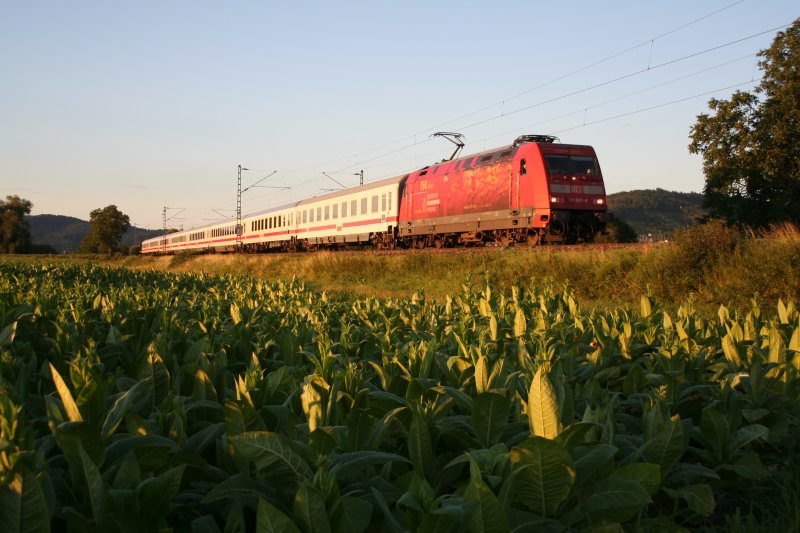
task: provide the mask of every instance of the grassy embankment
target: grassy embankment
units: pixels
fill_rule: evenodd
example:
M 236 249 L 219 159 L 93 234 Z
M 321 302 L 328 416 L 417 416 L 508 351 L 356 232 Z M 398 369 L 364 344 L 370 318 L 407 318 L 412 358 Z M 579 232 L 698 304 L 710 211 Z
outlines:
M 250 275 L 267 280 L 299 278 L 315 289 L 363 295 L 402 296 L 421 289 L 429 297 L 437 299 L 460 292 L 463 284 L 483 284 L 488 279 L 496 288 L 516 284 L 561 287 L 568 284 L 587 307 L 598 307 L 635 302 L 645 293 L 666 305 L 680 304 L 690 298 L 700 307 L 712 311 L 720 304 L 738 307 L 747 306 L 755 295 L 766 305 L 773 305 L 779 298 L 797 301 L 800 297 L 800 231 L 793 227 L 784 227 L 761 234 L 742 234 L 715 224 L 688 229 L 670 242 L 632 247 L 553 247 L 470 250 L 437 254 L 407 252 L 396 254 L 377 254 L 366 252 L 322 252 L 306 254 L 225 255 L 183 255 L 167 257 L 118 257 L 66 256 L 65 261 L 95 261 L 128 268 L 216 274 Z

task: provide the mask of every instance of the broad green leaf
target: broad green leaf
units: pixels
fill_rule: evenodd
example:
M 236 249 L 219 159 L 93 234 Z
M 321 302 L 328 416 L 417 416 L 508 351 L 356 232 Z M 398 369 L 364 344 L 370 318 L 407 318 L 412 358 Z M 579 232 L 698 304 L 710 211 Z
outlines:
M 2 332 L 0 332 L 0 347 L 10 346 L 14 341 L 16 335 L 16 331 L 18 322 L 14 321 L 3 328 Z
M 709 516 L 713 513 L 715 506 L 715 499 L 711 487 L 707 484 L 698 484 L 696 485 L 690 485 L 674 489 L 665 488 L 663 489 L 666 494 L 674 499 L 684 499 L 688 504 L 690 509 L 702 516 Z
M 153 383 L 153 390 L 152 405 L 153 409 L 158 408 L 170 392 L 170 375 L 161 357 L 155 350 L 152 344 L 150 344 L 148 356 L 139 373 L 139 379 L 151 379 Z
M 646 296 L 642 296 L 640 300 L 640 313 L 643 318 L 651 317 L 652 312 L 652 305 L 650 299 Z
M 726 470 L 734 472 L 738 475 L 745 479 L 760 480 L 768 478 L 772 473 L 769 469 L 763 466 L 758 454 L 754 451 L 743 452 L 734 464 L 723 464 L 716 467 L 717 470 Z
M 0 488 L 0 517 L 2 530 L 15 533 L 45 533 L 50 531 L 50 517 L 41 483 L 27 468 L 20 468 L 14 474 L 7 486 Z
M 769 429 L 761 424 L 752 424 L 739 428 L 732 436 L 730 445 L 731 451 L 735 451 L 746 446 L 755 441 L 767 441 L 769 437 Z
M 222 533 L 212 516 L 206 515 L 192 520 L 191 525 L 191 529 L 192 533 Z
M 515 316 L 514 323 L 514 334 L 516 338 L 520 338 L 524 336 L 526 332 L 527 326 L 526 318 L 521 308 L 518 308 Z
M 479 394 L 488 390 L 489 386 L 488 358 L 485 355 L 480 356 L 475 364 L 475 384 L 476 390 Z
M 601 517 L 621 522 L 628 520 L 651 502 L 650 496 L 643 486 L 635 480 L 616 478 L 609 478 L 592 485 L 587 491 L 588 495 L 585 504 L 588 513 L 594 518 Z
M 631 480 L 640 483 L 651 497 L 655 495 L 661 485 L 661 470 L 659 465 L 648 463 L 631 463 L 616 469 L 612 473 L 610 478 Z
M 790 320 L 788 311 L 786 306 L 783 301 L 779 298 L 777 306 L 778 314 L 779 319 L 781 324 L 788 324 Z
M 529 391 L 528 402 L 528 412 L 531 434 L 549 439 L 555 439 L 562 430 L 558 409 L 558 402 L 555 390 L 544 370 L 544 366 L 540 366 L 535 375 Z
M 668 471 L 671 467 L 677 463 L 682 456 L 686 448 L 683 426 L 680 420 L 676 418 L 669 420 L 660 427 L 652 438 L 645 442 L 641 449 L 643 456 L 647 462 L 658 464 L 664 472 Z
M 422 476 L 426 476 L 431 473 L 430 469 L 433 458 L 433 449 L 427 420 L 424 415 L 416 412 L 412 415 L 412 419 L 408 435 L 408 444 L 409 456 L 418 474 Z
M 366 449 L 370 447 L 370 442 L 376 429 L 377 420 L 365 409 L 357 408 L 359 409 L 352 409 L 348 415 L 345 424 L 347 428 L 347 445 L 349 450 L 354 451 Z
M 83 420 L 79 410 L 68 387 L 52 363 L 48 363 L 51 371 L 52 378 L 69 420 L 75 422 L 79 422 Z
M 258 504 L 256 523 L 256 533 L 300 533 L 300 529 L 296 526 L 292 520 L 270 503 L 263 499 L 259 499 Z
M 598 443 L 587 449 L 584 454 L 579 457 L 575 458 L 573 462 L 576 474 L 576 485 L 581 486 L 601 468 L 608 465 L 613 464 L 613 458 L 619 448 L 608 444 Z
M 147 478 L 140 483 L 138 489 L 142 515 L 150 517 L 151 521 L 156 521 L 167 515 L 170 510 L 173 498 L 178 494 L 185 470 L 188 465 L 182 464 L 169 469 L 155 477 Z
M 350 496 L 344 496 L 340 498 L 341 510 L 341 516 L 336 530 L 349 533 L 360 533 L 366 530 L 370 524 L 373 506 L 370 502 L 362 497 Z
M 110 437 L 114 432 L 129 410 L 150 396 L 152 389 L 152 381 L 150 377 L 139 382 L 118 397 L 105 419 L 101 432 L 105 438 Z
M 223 500 L 232 500 L 239 501 L 249 497 L 262 498 L 271 494 L 276 489 L 272 485 L 255 479 L 246 474 L 236 474 L 225 479 L 216 485 L 205 495 L 201 501 L 202 505 Z
M 121 333 L 117 327 L 113 325 L 111 325 L 107 334 L 106 343 L 110 345 L 119 345 L 123 343 L 123 337 Z
M 217 400 L 217 391 L 216 391 L 212 381 L 206 372 L 202 369 L 198 369 L 195 375 L 192 393 L 192 398 L 199 400 Z
M 295 496 L 294 505 L 294 517 L 296 522 L 299 523 L 304 531 L 310 533 L 329 533 L 331 530 L 325 502 L 321 494 L 315 488 L 304 482 Z
M 493 342 L 498 340 L 498 323 L 496 315 L 492 312 L 490 319 L 490 324 L 489 322 L 490 330 L 490 338 Z
M 384 520 L 384 530 L 393 533 L 402 533 L 406 531 L 397 520 L 389 507 L 383 495 L 375 487 L 370 487 L 371 494 L 377 503 L 383 514 Z
M 328 385 L 322 377 L 317 375 L 313 375 L 308 377 L 301 394 L 301 401 L 303 410 L 306 415 L 310 433 L 311 432 L 323 424 L 324 418 L 324 399 L 322 391 L 330 389 Z
M 287 438 L 281 434 L 261 431 L 247 432 L 228 438 L 240 454 L 254 463 L 257 469 L 262 471 L 271 467 L 282 466 L 288 469 L 295 478 L 302 479 L 312 477 L 312 472 L 308 464 L 298 453 L 294 451 Z
M 548 517 L 556 516 L 560 505 L 569 495 L 575 480 L 575 472 L 570 455 L 565 448 L 553 441 L 533 435 L 517 447 L 512 448 L 509 455 L 512 467 L 512 476 L 516 473 L 515 480 L 515 491 L 519 500 L 523 505 L 537 514 Z
M 93 515 L 95 521 L 101 521 L 104 517 L 104 510 L 106 494 L 105 484 L 99 470 L 81 445 L 79 450 L 90 501 Z
M 186 449 L 192 452 L 192 453 L 201 454 L 220 437 L 225 433 L 225 425 L 222 421 L 211 425 L 191 435 L 186 442 Z
M 471 417 L 472 427 L 479 441 L 487 448 L 498 442 L 508 424 L 510 408 L 510 402 L 504 395 L 493 392 L 483 392 L 475 397 L 472 402 L 472 408 Z
M 232 321 L 234 325 L 238 325 L 242 321 L 242 317 L 240 309 L 236 303 L 231 303 L 230 308 L 230 313 Z
M 727 360 L 738 369 L 742 366 L 742 360 L 735 342 L 730 333 L 722 338 L 722 345 L 723 351 Z
M 501 533 L 509 531 L 509 527 L 505 513 L 496 496 L 482 479 L 480 468 L 472 457 L 468 455 L 470 463 L 470 482 L 465 489 L 464 496 L 465 501 L 476 504 L 472 512 L 469 516 L 467 530 L 471 533 Z
M 335 476 L 340 477 L 345 477 L 361 471 L 363 469 L 370 466 L 383 466 L 391 462 L 402 463 L 412 463 L 409 459 L 400 455 L 386 452 L 365 450 L 363 451 L 351 452 L 339 454 L 334 457 L 330 469 L 330 473 Z
M 722 458 L 728 445 L 730 437 L 729 432 L 729 425 L 727 417 L 720 410 L 718 406 L 713 405 L 704 409 L 701 418 L 700 429 L 708 447 L 715 453 L 718 458 Z

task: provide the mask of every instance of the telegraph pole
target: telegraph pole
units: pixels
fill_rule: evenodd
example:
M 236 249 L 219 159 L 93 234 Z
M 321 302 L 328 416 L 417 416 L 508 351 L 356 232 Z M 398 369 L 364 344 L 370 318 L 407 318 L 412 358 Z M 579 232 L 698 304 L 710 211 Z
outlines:
M 246 169 L 240 163 L 238 166 L 237 193 L 236 224 L 235 230 L 237 237 L 237 249 L 241 251 L 242 243 L 242 239 L 243 231 L 242 224 L 241 201 L 242 189 L 241 185 L 242 171 L 246 171 L 250 169 Z
M 181 213 L 186 209 L 184 208 L 180 208 L 163 206 L 162 216 L 163 234 L 161 243 L 162 245 L 162 253 L 166 253 L 167 241 L 167 221 L 170 220 Z M 167 216 L 167 211 L 171 209 L 174 210 L 178 210 L 180 211 L 168 219 Z
M 167 220 L 166 216 L 168 207 L 164 206 L 163 209 L 162 215 L 163 221 L 163 235 L 161 243 L 162 243 L 162 253 L 166 253 L 166 233 L 167 229 L 166 224 Z

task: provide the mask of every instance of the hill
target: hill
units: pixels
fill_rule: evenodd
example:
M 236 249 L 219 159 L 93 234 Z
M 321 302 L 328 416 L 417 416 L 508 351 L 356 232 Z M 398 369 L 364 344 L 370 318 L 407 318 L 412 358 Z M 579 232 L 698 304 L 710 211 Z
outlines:
M 641 237 L 652 234 L 658 237 L 668 235 L 677 230 L 696 224 L 697 220 L 706 213 L 702 208 L 703 195 L 698 193 L 684 193 L 656 189 L 628 191 L 608 195 L 607 200 L 610 211 L 633 227 Z M 30 225 L 33 242 L 37 245 L 48 245 L 60 252 L 74 252 L 78 250 L 79 243 L 89 232 L 89 222 L 73 217 L 58 215 L 44 214 L 26 217 Z M 161 234 L 161 230 L 148 230 L 140 228 L 130 228 L 123 238 L 122 245 L 127 247 L 147 239 Z
M 30 226 L 32 239 L 35 245 L 51 246 L 59 252 L 76 252 L 82 239 L 89 233 L 90 226 L 89 222 L 73 217 L 58 215 L 44 214 L 25 217 Z M 121 243 L 124 249 L 143 240 L 161 234 L 161 230 L 149 230 L 132 227 L 124 235 Z
M 706 213 L 702 206 L 703 195 L 699 193 L 686 193 L 656 189 L 654 190 L 638 190 L 615 193 L 607 196 L 609 210 L 618 218 L 623 220 L 633 227 L 640 236 L 654 235 L 659 237 L 668 235 L 676 231 L 696 224 Z

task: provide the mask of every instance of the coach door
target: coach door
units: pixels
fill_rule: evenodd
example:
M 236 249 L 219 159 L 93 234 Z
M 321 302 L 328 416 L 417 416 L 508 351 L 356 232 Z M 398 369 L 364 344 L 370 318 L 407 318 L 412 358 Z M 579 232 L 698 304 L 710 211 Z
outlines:
M 524 180 L 527 173 L 527 163 L 525 159 L 520 159 L 516 164 L 516 168 L 512 167 L 510 178 L 511 181 L 509 189 L 509 208 L 513 210 L 518 210 L 520 205 L 520 192 L 521 184 Z

